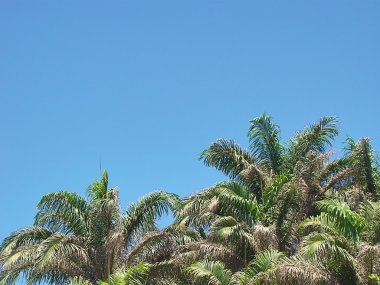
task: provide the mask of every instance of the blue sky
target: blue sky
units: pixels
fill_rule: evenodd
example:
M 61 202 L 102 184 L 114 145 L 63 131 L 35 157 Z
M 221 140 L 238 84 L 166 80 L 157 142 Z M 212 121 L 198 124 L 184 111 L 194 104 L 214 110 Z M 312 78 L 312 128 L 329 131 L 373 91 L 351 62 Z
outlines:
M 371 137 L 375 148 L 380 150 L 379 120 L 380 62 L 380 1 L 312 1 L 38 1 L 0 1 L 0 117 L 0 239 L 19 227 L 30 225 L 36 212 L 36 205 L 42 195 L 57 190 L 77 191 L 84 194 L 87 186 L 100 176 L 99 163 L 109 171 L 111 186 L 118 186 L 123 206 L 152 190 L 160 189 L 186 195 L 224 179 L 216 170 L 207 168 L 197 159 L 201 151 L 218 137 L 232 138 L 245 145 L 249 119 L 268 111 L 281 126 L 284 140 L 304 126 L 324 115 L 335 115 L 340 118 L 342 135 L 336 145 L 337 149 L 346 135 Z

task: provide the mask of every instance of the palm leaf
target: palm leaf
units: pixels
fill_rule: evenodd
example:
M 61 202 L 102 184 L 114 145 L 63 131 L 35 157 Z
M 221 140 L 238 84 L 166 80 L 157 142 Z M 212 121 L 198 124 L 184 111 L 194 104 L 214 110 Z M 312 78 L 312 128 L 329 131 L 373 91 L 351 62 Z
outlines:
M 245 150 L 238 145 L 232 140 L 218 139 L 216 142 L 212 143 L 210 147 L 202 152 L 200 158 L 206 166 L 211 166 L 221 171 L 229 177 L 234 178 L 239 175 L 239 173 L 245 169 L 254 162 L 252 157 L 249 152 Z
M 254 156 L 260 164 L 271 170 L 276 174 L 277 174 L 281 171 L 283 159 L 283 147 L 280 143 L 280 128 L 276 124 L 272 122 L 272 118 L 264 113 L 263 115 L 250 121 L 251 125 L 249 130 L 248 135 L 250 142 L 250 148 Z

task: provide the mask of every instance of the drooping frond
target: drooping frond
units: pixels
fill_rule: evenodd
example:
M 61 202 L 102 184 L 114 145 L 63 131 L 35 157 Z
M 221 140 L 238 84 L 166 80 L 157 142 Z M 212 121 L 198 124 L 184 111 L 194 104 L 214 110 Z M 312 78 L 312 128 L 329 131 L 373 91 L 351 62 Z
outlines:
M 261 215 L 261 208 L 259 204 L 255 198 L 248 190 L 245 186 L 235 182 L 232 182 L 221 185 L 219 194 L 218 199 L 220 211 L 219 213 L 224 216 L 232 216 L 239 220 L 251 225 L 255 223 L 259 219 Z
M 190 273 L 194 277 L 196 281 L 200 281 L 200 284 L 219 285 L 230 285 L 231 280 L 232 276 L 232 272 L 224 267 L 223 263 L 216 261 L 210 261 L 204 260 L 206 261 L 201 261 L 194 264 L 187 268 L 186 271 Z
M 136 205 L 132 204 L 130 206 L 126 213 L 124 220 L 124 230 L 131 239 L 149 230 L 155 230 L 155 220 L 163 215 L 168 213 L 170 210 L 174 210 L 178 202 L 178 196 L 164 192 L 157 191 L 159 192 L 154 192 L 140 199 Z
M 212 143 L 210 147 L 203 151 L 200 157 L 203 161 L 206 166 L 211 166 L 221 171 L 225 174 L 231 178 L 235 178 L 239 173 L 245 169 L 250 165 L 254 163 L 253 159 L 250 153 L 242 148 L 232 140 L 218 139 L 216 142 Z
M 276 250 L 267 250 L 261 252 L 256 255 L 254 259 L 248 266 L 249 269 L 252 270 L 251 276 L 259 274 L 259 273 L 268 271 L 275 267 L 275 265 L 279 263 L 279 261 L 285 257 L 285 254 Z
M 177 218 L 181 221 L 191 225 L 202 226 L 208 226 L 221 216 L 231 216 L 238 220 L 246 223 L 252 225 L 262 216 L 260 204 L 256 200 L 253 194 L 243 185 L 237 182 L 223 182 L 202 191 L 185 199 L 179 210 L 176 213 Z
M 216 243 L 205 241 L 190 243 L 180 247 L 180 253 L 177 257 L 175 262 L 178 263 L 188 264 L 190 265 L 192 263 L 196 261 L 205 259 L 210 260 L 217 260 L 222 262 L 230 268 L 236 270 L 244 266 L 244 261 L 242 257 L 233 250 L 227 246 L 220 243 Z
M 181 205 L 175 210 L 175 215 L 180 223 L 186 225 L 191 225 L 202 226 L 210 224 L 214 218 L 209 213 L 216 213 L 219 206 L 219 200 L 217 199 L 219 192 L 220 184 L 207 188 L 197 193 L 185 198 L 181 201 Z M 215 219 L 217 215 L 213 215 Z
M 38 205 L 38 212 L 35 218 L 35 225 L 46 227 L 52 231 L 62 232 L 68 234 L 70 233 L 78 235 L 82 235 L 88 232 L 89 212 L 89 204 L 84 198 L 75 193 L 62 191 L 60 192 L 54 192 L 43 196 Z
M 84 274 L 81 266 L 88 264 L 88 258 L 86 250 L 81 246 L 74 236 L 68 236 L 51 232 L 41 227 L 35 227 L 23 229 L 6 238 L 2 245 L 0 259 L 3 266 L 3 284 L 10 284 L 19 277 L 20 273 L 31 284 L 37 283 L 43 281 L 56 283 L 62 281 L 65 277 L 76 275 L 80 276 Z
M 322 213 L 319 215 L 310 217 L 302 221 L 298 226 L 297 231 L 302 234 L 305 235 L 309 234 L 313 232 L 324 232 L 328 233 L 332 235 L 339 235 L 340 231 L 337 227 L 335 218 L 326 213 Z
M 242 247 L 247 247 L 251 249 L 255 249 L 256 248 L 254 239 L 250 227 L 241 222 L 239 222 L 232 217 L 228 216 L 226 217 L 222 217 L 216 220 L 211 226 L 209 235 L 211 240 L 215 242 L 219 242 L 227 245 L 231 248 L 233 248 L 237 251 Z
M 264 188 L 268 185 L 272 177 L 271 178 L 271 173 L 268 173 L 262 169 L 257 165 L 251 164 L 245 169 L 240 172 L 238 177 L 238 181 L 243 184 L 247 186 L 250 190 L 250 191 L 254 193 L 256 198 L 258 201 L 262 201 L 262 192 Z
M 335 199 L 331 199 L 327 198 L 316 203 L 319 208 L 330 216 L 330 219 L 334 219 L 334 223 L 336 224 L 336 228 L 340 231 L 340 233 L 346 237 L 351 237 L 355 242 L 359 242 L 359 234 L 365 230 L 366 224 L 364 218 L 357 213 L 351 210 L 348 205 L 344 202 Z
M 299 256 L 294 256 L 290 258 L 281 258 L 276 261 L 277 265 L 271 270 L 265 272 L 251 284 L 273 284 L 273 280 L 276 284 L 310 285 L 320 285 L 335 284 L 332 279 L 322 267 L 316 262 L 310 261 L 303 258 Z
M 202 235 L 197 231 L 189 227 L 180 224 L 176 224 L 175 221 L 173 224 L 165 229 L 165 231 L 169 233 L 173 236 L 175 243 L 177 246 L 181 246 L 192 242 L 196 242 L 202 240 Z
M 360 278 L 357 272 L 357 263 L 355 256 L 358 248 L 361 235 L 367 227 L 365 219 L 357 213 L 351 210 L 346 203 L 338 200 L 329 199 L 325 199 L 317 202 L 317 206 L 324 212 L 315 217 L 310 217 L 302 222 L 298 228 L 306 235 L 303 239 L 300 245 L 300 252 L 305 258 L 315 260 L 327 266 L 335 265 L 330 269 L 337 277 L 341 281 L 347 279 L 347 276 L 350 276 L 350 282 L 346 284 L 356 284 Z
M 175 237 L 167 231 L 158 231 L 154 232 L 151 232 L 145 235 L 143 239 L 136 244 L 133 248 L 127 255 L 125 259 L 127 264 L 135 264 L 143 260 L 151 262 L 157 262 L 164 258 L 169 256 L 175 249 Z
M 314 260 L 308 260 L 299 255 L 295 255 L 289 258 L 282 253 L 277 251 L 267 251 L 257 255 L 253 261 L 245 268 L 243 272 L 237 274 L 240 282 L 235 283 L 233 284 L 246 285 L 269 285 L 276 284 L 309 285 L 336 284 L 335 280 L 332 277 L 321 264 Z
M 355 260 L 354 258 L 347 249 L 349 245 L 348 242 L 338 236 L 333 236 L 326 233 L 320 233 L 314 232 L 305 237 L 301 243 L 301 254 L 307 258 L 332 259 L 338 261 L 344 262 L 350 264 L 355 264 Z

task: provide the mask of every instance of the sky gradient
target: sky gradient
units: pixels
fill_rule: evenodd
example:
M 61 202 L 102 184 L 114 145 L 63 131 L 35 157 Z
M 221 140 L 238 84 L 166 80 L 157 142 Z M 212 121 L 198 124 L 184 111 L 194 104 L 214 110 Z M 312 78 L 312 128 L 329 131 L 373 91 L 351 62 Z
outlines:
M 150 191 L 160 189 L 184 196 L 223 180 L 223 176 L 198 161 L 199 154 L 214 140 L 221 137 L 234 139 L 247 146 L 248 121 L 264 112 L 271 114 L 281 127 L 284 140 L 309 123 L 325 115 L 339 116 L 341 134 L 334 147 L 337 151 L 348 133 L 356 139 L 365 136 L 371 137 L 375 149 L 380 150 L 379 122 L 380 68 L 380 1 L 312 1 L 38 1 L 2 0 L 0 4 L 0 185 L 1 196 L 0 217 L 0 240 L 15 229 L 32 224 L 37 204 L 42 195 L 57 190 L 75 191 L 84 194 L 87 186 L 101 175 L 100 167 L 109 171 L 110 186 L 118 186 L 123 207 Z

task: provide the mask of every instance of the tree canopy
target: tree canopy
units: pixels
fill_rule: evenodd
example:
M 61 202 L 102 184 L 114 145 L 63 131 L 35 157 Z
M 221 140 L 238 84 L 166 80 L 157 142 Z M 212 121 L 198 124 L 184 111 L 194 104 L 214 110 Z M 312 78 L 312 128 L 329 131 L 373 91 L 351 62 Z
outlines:
M 380 284 L 380 178 L 379 161 L 369 138 L 353 139 L 347 137 L 341 158 L 333 154 L 331 149 L 334 139 L 339 135 L 336 117 L 324 117 L 297 132 L 286 143 L 282 140 L 280 126 L 266 113 L 249 121 L 246 149 L 231 139 L 218 139 L 202 152 L 199 159 L 207 166 L 213 167 L 226 175 L 225 180 L 186 197 L 164 192 L 151 192 L 122 212 L 117 189 L 108 185 L 108 175 L 105 170 L 100 180 L 88 186 L 86 198 L 72 192 L 54 192 L 41 197 L 33 226 L 17 230 L 4 239 L 0 246 L 0 285 L 9 285 L 23 278 L 29 284 L 45 284 L 152 285 L 198 285 L 309 284 Z M 157 219 L 170 213 L 174 216 L 172 224 L 165 228 L 157 227 Z

